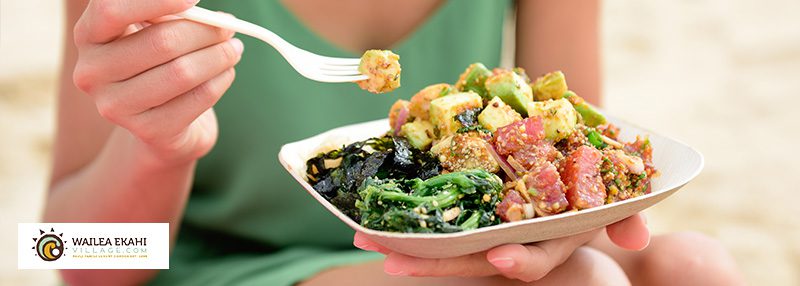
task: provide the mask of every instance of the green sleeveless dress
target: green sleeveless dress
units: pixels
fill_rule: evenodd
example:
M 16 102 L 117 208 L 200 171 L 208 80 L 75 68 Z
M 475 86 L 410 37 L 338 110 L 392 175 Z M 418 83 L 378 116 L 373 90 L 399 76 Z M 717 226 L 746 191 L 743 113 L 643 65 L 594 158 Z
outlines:
M 238 64 L 236 80 L 215 108 L 218 117 L 220 137 L 214 149 L 198 163 L 194 184 L 177 241 L 170 260 L 170 270 L 161 270 L 151 284 L 178 285 L 291 285 L 333 266 L 379 259 L 382 255 L 358 250 L 352 246 L 353 231 L 323 208 L 296 183 L 277 161 L 277 153 L 283 144 L 305 138 L 335 127 L 385 117 L 391 104 L 399 98 L 409 99 L 417 90 L 434 83 L 454 83 L 465 67 L 473 62 L 482 62 L 491 67 L 499 65 L 503 22 L 511 1 L 458 0 L 445 2 L 409 37 L 390 49 L 401 56 L 402 86 L 394 92 L 378 95 L 368 93 L 349 83 L 335 84 L 315 82 L 301 76 L 271 47 L 250 37 L 239 35 L 246 46 L 242 61 Z M 337 47 L 319 37 L 306 27 L 277 0 L 222 1 L 206 0 L 199 3 L 209 9 L 229 12 L 240 18 L 268 28 L 295 45 L 319 54 L 344 57 L 361 57 Z

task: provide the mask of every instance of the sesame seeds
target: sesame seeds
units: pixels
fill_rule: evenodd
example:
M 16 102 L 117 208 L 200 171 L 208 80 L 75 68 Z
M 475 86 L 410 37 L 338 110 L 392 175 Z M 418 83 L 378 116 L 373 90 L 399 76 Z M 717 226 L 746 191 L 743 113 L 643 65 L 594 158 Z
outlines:
M 480 138 L 478 134 L 473 132 L 458 134 L 453 137 L 452 142 L 446 150 L 442 150 L 438 158 L 445 169 L 456 171 L 469 169 L 480 168 L 491 172 L 495 172 L 500 169 L 498 163 L 494 161 L 485 144 L 484 139 Z

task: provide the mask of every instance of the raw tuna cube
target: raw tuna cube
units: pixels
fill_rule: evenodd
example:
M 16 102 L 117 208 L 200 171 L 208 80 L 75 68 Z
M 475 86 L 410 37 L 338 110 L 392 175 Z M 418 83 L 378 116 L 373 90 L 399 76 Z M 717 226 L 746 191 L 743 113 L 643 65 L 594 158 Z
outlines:
M 505 196 L 501 202 L 497 205 L 496 210 L 496 214 L 500 217 L 502 221 L 506 222 L 517 221 L 524 219 L 525 215 L 524 206 L 526 202 L 519 193 L 515 190 L 511 189 L 506 192 Z
M 561 177 L 567 188 L 567 198 L 571 207 L 580 210 L 603 205 L 606 197 L 606 190 L 600 174 L 600 165 L 602 161 L 602 153 L 598 150 L 589 146 L 581 146 L 571 153 L 566 159 Z
M 495 139 L 496 147 L 498 154 L 505 156 L 509 155 L 516 151 L 523 149 L 527 145 L 533 145 L 544 139 L 544 129 L 541 118 L 537 117 L 531 117 L 520 121 L 515 122 L 503 127 L 497 129 Z
M 527 188 L 537 214 L 541 216 L 545 216 L 559 213 L 565 211 L 568 205 L 568 202 L 565 196 L 566 188 L 562 182 L 555 166 L 548 162 L 544 162 L 528 174 L 524 175 L 523 179 Z

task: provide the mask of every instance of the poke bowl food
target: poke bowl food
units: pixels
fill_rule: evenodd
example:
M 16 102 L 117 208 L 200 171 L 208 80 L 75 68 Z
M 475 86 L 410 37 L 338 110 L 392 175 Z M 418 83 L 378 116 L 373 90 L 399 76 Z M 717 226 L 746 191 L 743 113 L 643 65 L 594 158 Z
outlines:
M 368 75 L 367 79 L 356 82 L 359 87 L 373 93 L 384 93 L 394 90 L 400 86 L 400 80 L 401 68 L 398 55 L 388 50 L 368 50 L 362 55 L 358 70 L 361 74 Z
M 469 66 L 454 84 L 441 83 L 428 86 L 417 93 L 408 101 L 399 99 L 389 110 L 387 132 L 381 136 L 355 142 L 327 152 L 320 152 L 305 162 L 305 180 L 318 194 L 359 225 L 373 230 L 406 233 L 453 233 L 513 222 L 541 219 L 565 213 L 578 212 L 646 195 L 651 192 L 651 179 L 659 175 L 653 163 L 653 147 L 646 135 L 627 142 L 620 139 L 620 128 L 575 93 L 569 90 L 564 74 L 558 70 L 531 81 L 522 68 L 490 70 L 478 62 Z

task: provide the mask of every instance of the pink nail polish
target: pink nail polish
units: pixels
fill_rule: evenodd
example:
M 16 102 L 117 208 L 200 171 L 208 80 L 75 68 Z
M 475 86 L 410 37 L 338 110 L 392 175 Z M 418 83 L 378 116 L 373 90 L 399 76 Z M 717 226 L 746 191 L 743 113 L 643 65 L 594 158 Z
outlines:
M 490 260 L 489 261 L 490 263 L 496 267 L 501 269 L 505 269 L 512 268 L 515 264 L 514 260 L 508 257 L 504 257 L 502 258 L 498 258 Z

